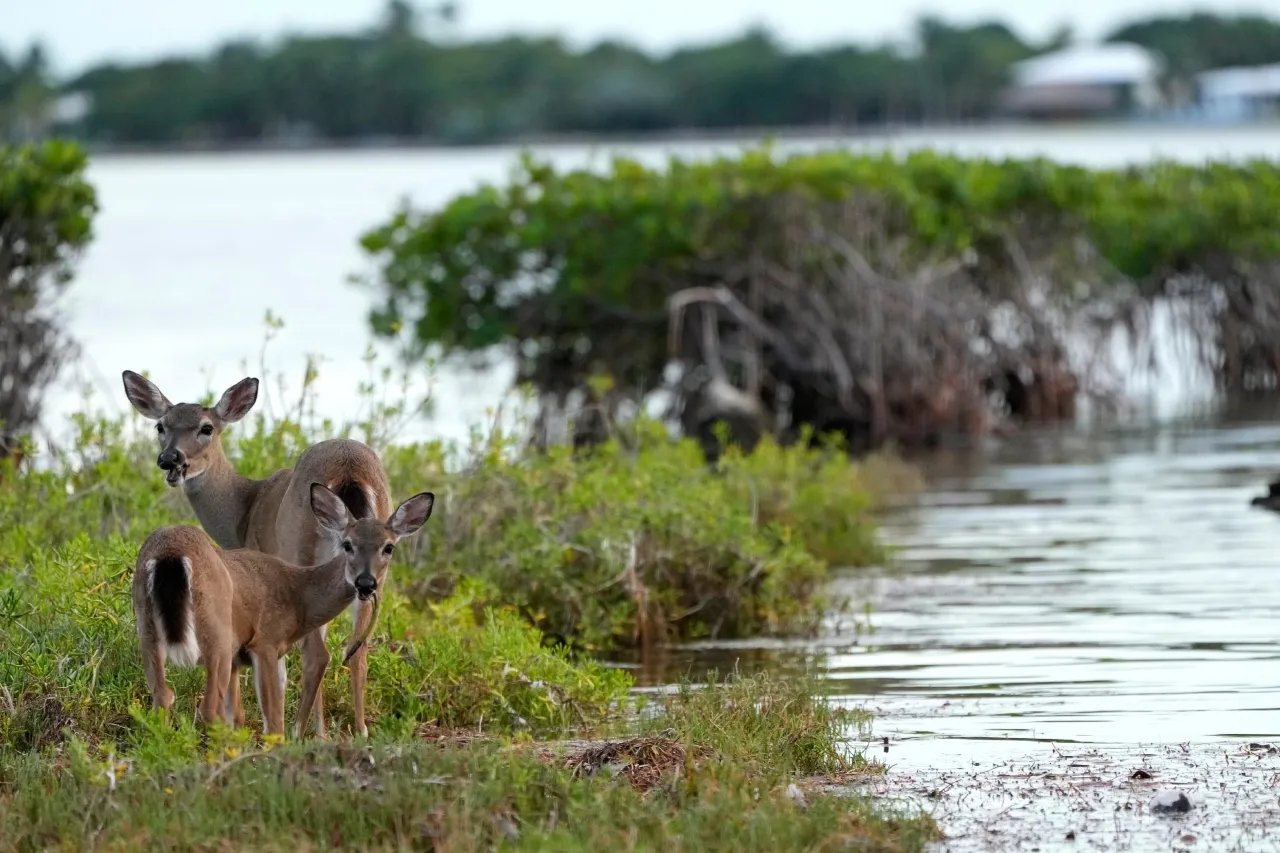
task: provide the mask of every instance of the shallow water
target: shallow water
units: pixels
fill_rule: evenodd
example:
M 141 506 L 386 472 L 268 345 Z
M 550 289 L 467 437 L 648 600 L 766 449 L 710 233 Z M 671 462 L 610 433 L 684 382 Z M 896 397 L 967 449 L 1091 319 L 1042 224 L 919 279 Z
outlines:
M 942 459 L 934 467 L 924 505 L 888 521 L 884 536 L 901 546 L 898 571 L 871 580 L 847 579 L 839 585 L 872 601 L 875 632 L 858 646 L 828 656 L 829 675 L 844 695 L 867 696 L 880 711 L 882 732 L 903 743 L 896 760 L 910 762 L 915 752 L 905 744 L 922 739 L 1015 739 L 1101 745 L 1280 738 L 1280 674 L 1276 616 L 1280 611 L 1280 517 L 1248 505 L 1280 468 L 1280 421 L 1255 412 L 1249 419 L 1090 435 L 1065 433 L 1013 442 L 992 452 L 976 471 Z
M 1128 787 L 1118 767 L 1142 764 L 1141 754 L 1190 751 L 1221 775 L 1167 772 L 1209 798 L 1192 817 L 1211 823 L 1215 849 L 1272 848 L 1260 845 L 1256 821 L 1245 835 L 1247 813 L 1213 816 L 1232 796 L 1276 805 L 1280 758 L 1252 758 L 1261 775 L 1233 777 L 1222 768 L 1222 756 L 1253 742 L 1280 741 L 1280 516 L 1248 505 L 1280 469 L 1280 412 L 1271 407 L 1176 424 L 1088 432 L 1077 429 L 1048 431 L 920 460 L 930 484 L 918 505 L 887 517 L 882 534 L 900 549 L 892 569 L 846 573 L 835 582 L 836 590 L 871 604 L 870 631 L 853 632 L 847 620 L 831 620 L 827 636 L 806 644 L 750 642 L 685 647 L 640 675 L 651 683 L 704 675 L 708 667 L 788 670 L 816 662 L 837 697 L 877 714 L 870 754 L 889 765 L 884 791 L 919 798 L 921 791 L 945 786 L 950 794 L 935 802 L 943 828 L 956 838 L 942 849 L 1048 849 L 1072 827 L 1106 849 L 1169 849 L 1171 825 L 1140 820 L 1126 829 L 1076 815 L 1080 803 L 1050 787 L 1044 772 L 1067 772 L 1075 754 L 1115 767 L 1094 785 L 1108 805 Z M 1004 825 L 1003 835 L 978 830 L 984 819 Z M 1023 827 L 1009 817 L 1018 813 L 1031 822 Z

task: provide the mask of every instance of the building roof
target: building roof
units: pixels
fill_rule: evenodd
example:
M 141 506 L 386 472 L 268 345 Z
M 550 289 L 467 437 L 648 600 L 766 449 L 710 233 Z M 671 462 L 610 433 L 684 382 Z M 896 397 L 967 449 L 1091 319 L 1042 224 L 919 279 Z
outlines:
M 1263 66 L 1222 68 L 1200 73 L 1195 77 L 1202 98 L 1264 97 L 1280 95 L 1280 64 Z
M 1013 71 L 1015 85 L 1022 86 L 1138 83 L 1159 75 L 1162 64 L 1156 54 L 1137 45 L 1129 43 L 1111 43 L 1094 46 L 1075 46 L 1015 63 Z
M 1005 109 L 1016 112 L 1037 112 L 1044 111 L 1059 112 L 1112 110 L 1117 106 L 1118 98 L 1112 90 L 1088 84 L 1051 84 L 1023 87 L 1014 87 L 1004 93 L 1002 103 Z

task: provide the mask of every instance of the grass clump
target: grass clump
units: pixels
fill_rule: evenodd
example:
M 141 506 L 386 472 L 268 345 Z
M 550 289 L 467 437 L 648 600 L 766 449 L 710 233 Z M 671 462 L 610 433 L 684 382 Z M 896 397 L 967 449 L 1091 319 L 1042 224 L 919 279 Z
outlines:
M 782 679 L 764 672 L 747 677 L 734 675 L 721 684 L 714 672 L 708 677 L 714 688 L 696 688 L 688 682 L 680 685 L 678 692 L 661 698 L 656 714 L 647 715 L 642 730 L 652 734 L 663 733 L 683 743 L 696 744 L 712 749 L 723 760 L 752 767 L 755 772 L 780 781 L 794 774 L 814 775 L 835 774 L 857 770 L 878 769 L 878 765 L 868 765 L 859 754 L 851 754 L 847 742 L 851 735 L 866 735 L 871 718 L 864 711 L 845 709 L 820 699 L 821 684 L 812 673 Z
M 411 595 L 427 599 L 450 592 L 463 577 L 484 582 L 488 600 L 515 607 L 544 633 L 592 649 L 692 638 L 808 633 L 815 629 L 825 606 L 835 605 L 824 596 L 829 560 L 860 566 L 883 558 L 872 517 L 875 504 L 861 468 L 839 452 L 779 446 L 767 441 L 750 457 L 731 450 L 712 469 L 694 440 L 671 441 L 659 422 L 639 421 L 629 442 L 611 440 L 583 455 L 561 446 L 535 456 L 516 454 L 513 438 L 500 436 L 436 490 L 444 494 L 431 536 L 407 546 Z M 393 486 L 420 468 L 422 448 L 402 449 L 388 460 Z
M 937 836 L 933 821 L 917 814 L 880 812 L 867 797 L 824 794 L 806 781 L 854 760 L 837 757 L 848 728 L 804 687 L 738 677 L 729 683 L 686 695 L 658 716 L 680 736 L 706 735 L 709 743 L 664 752 L 677 758 L 655 768 L 643 786 L 626 772 L 583 772 L 582 754 L 592 749 L 625 764 L 629 753 L 655 757 L 662 736 L 650 736 L 610 750 L 597 744 L 565 754 L 553 744 L 533 744 L 500 737 L 438 741 L 375 738 L 373 745 L 290 745 L 253 750 L 217 736 L 201 750 L 187 731 L 169 729 L 150 714 L 138 714 L 134 736 L 126 751 L 73 739 L 42 754 L 0 758 L 0 850 L 71 849 L 125 850 L 160 845 L 169 851 L 222 847 L 266 851 L 321 848 L 475 850 L 592 850 L 604 845 L 623 850 L 826 850 L 917 851 Z M 762 695 L 783 701 L 754 711 L 740 700 Z M 787 733 L 766 743 L 759 733 L 763 719 Z M 828 744 L 830 751 L 785 747 L 788 742 Z M 754 761 L 751 751 L 771 745 L 776 749 Z

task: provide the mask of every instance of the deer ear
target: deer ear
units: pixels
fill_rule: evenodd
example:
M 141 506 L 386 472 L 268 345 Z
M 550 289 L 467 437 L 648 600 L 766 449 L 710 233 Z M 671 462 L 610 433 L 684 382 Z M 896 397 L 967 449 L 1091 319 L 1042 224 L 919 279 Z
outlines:
M 331 532 L 341 534 L 345 531 L 349 521 L 349 516 L 345 506 L 335 493 L 320 483 L 312 483 L 310 490 L 310 502 L 313 513 L 323 528 Z
M 410 535 L 414 533 L 423 526 L 430 516 L 434 502 L 434 495 L 430 492 L 423 492 L 406 500 L 395 510 L 390 519 L 389 526 L 393 534 L 398 538 Z
M 226 390 L 213 410 L 224 423 L 233 423 L 242 419 L 251 409 L 256 401 L 258 393 L 258 380 L 254 378 L 245 378 Z
M 123 370 L 122 377 L 126 396 L 132 405 L 139 413 L 152 420 L 159 420 L 173 405 L 154 383 L 141 375 L 129 370 Z

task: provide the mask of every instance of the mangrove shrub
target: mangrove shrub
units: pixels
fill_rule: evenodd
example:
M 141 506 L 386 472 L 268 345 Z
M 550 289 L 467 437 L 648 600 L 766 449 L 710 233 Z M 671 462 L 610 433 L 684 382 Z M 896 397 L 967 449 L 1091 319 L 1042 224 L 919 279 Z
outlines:
M 711 422 L 728 419 L 751 441 L 761 432 L 793 433 L 804 426 L 841 432 L 856 444 L 929 442 L 947 433 L 980 433 L 1008 421 L 1072 417 L 1080 391 L 1102 394 L 1098 365 L 1077 353 L 1096 354 L 1118 323 L 1141 339 L 1154 301 L 1173 297 L 1193 304 L 1191 333 L 1226 391 L 1273 386 L 1280 361 L 1280 301 L 1275 260 L 1280 249 L 1280 167 L 1265 161 L 1188 166 L 1164 162 L 1120 170 L 1092 170 L 1043 160 L 967 160 L 925 151 L 900 157 L 835 151 L 779 157 L 768 146 L 734 157 L 649 168 L 622 158 L 603 171 L 561 170 L 525 157 L 505 186 L 485 185 L 430 212 L 403 206 L 362 240 L 377 269 L 369 282 L 380 298 L 371 323 L 383 336 L 406 332 L 416 346 L 448 356 L 504 352 L 516 361 L 518 381 L 536 385 L 547 413 L 584 400 L 615 410 L 659 387 L 673 392 L 671 414 L 707 442 Z
M 51 141 L 38 145 L 0 148 L 0 458 L 17 450 L 17 438 L 38 425 L 44 391 L 75 350 L 52 303 L 71 281 L 75 259 L 91 237 L 91 222 L 97 208 L 95 190 L 84 180 L 85 153 L 72 143 Z

